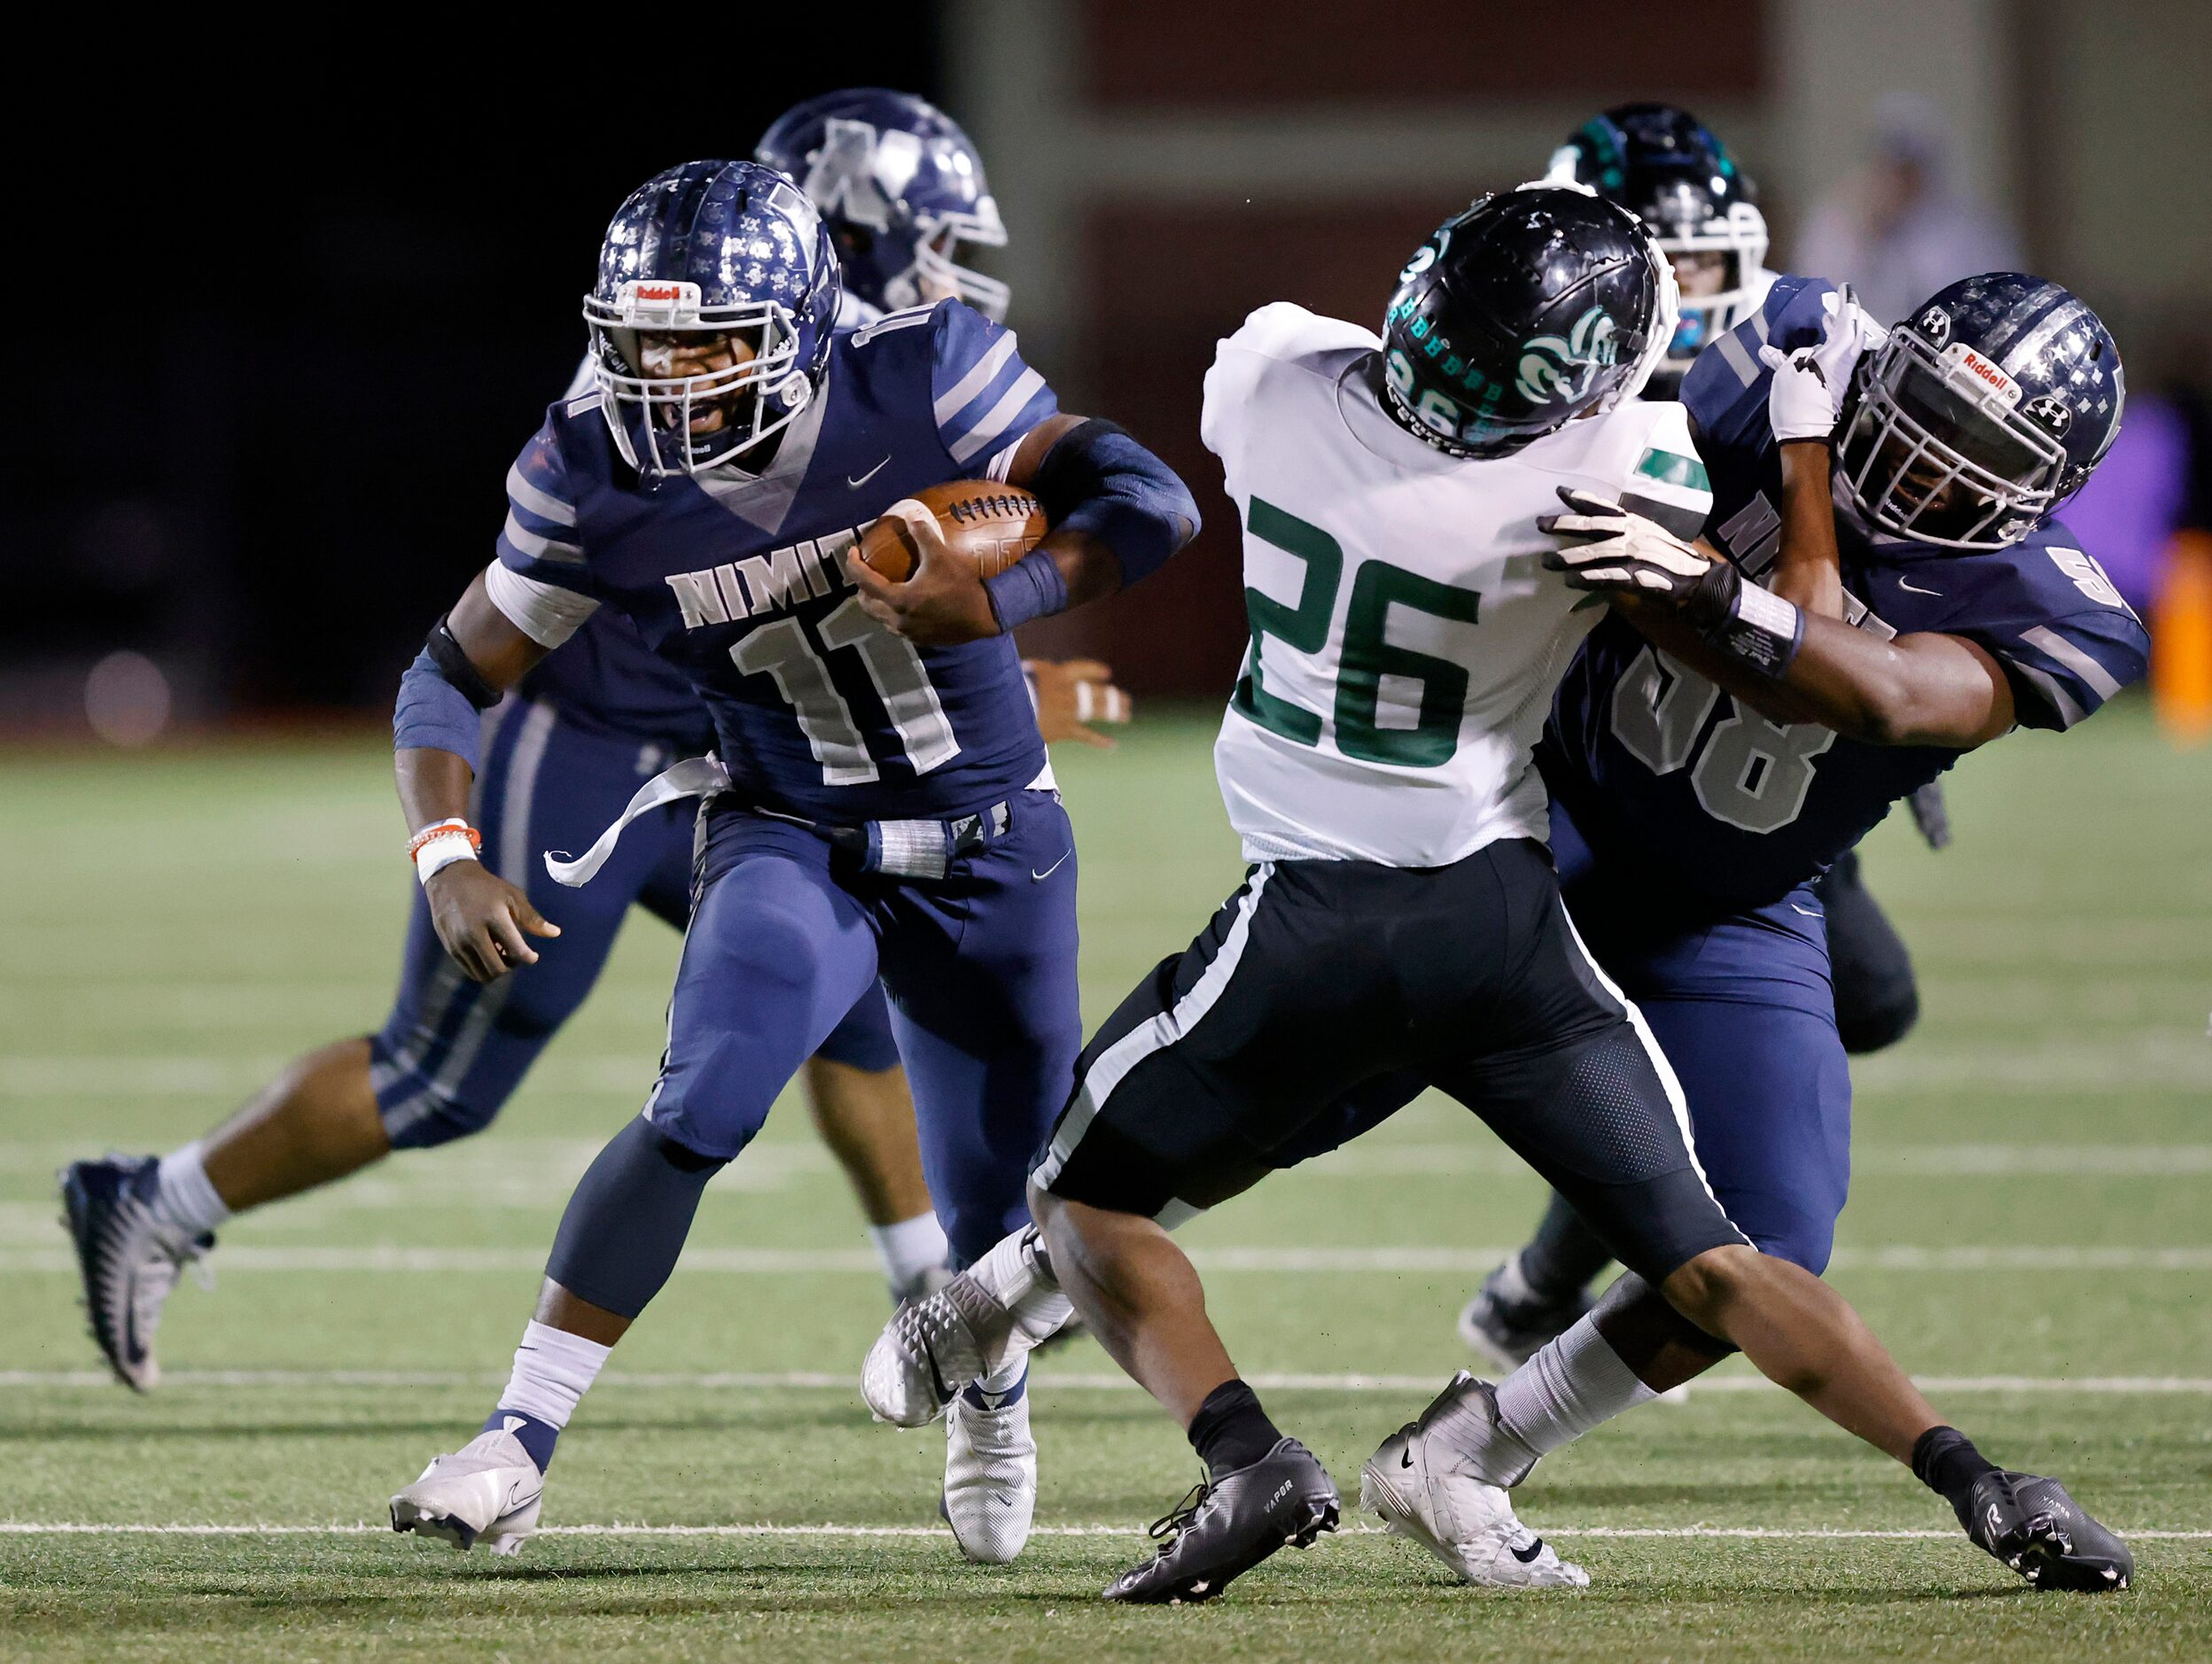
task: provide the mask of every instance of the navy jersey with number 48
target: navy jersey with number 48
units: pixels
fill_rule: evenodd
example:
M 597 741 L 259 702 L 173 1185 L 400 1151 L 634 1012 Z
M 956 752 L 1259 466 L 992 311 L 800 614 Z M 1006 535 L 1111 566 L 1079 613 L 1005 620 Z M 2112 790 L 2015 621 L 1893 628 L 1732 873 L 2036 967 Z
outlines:
M 1611 850 L 1657 868 L 1688 892 L 1735 907 L 1767 905 L 1820 872 L 1881 819 L 1891 805 L 1951 766 L 1962 753 L 1937 747 L 1877 747 L 1848 740 L 1819 725 L 1777 725 L 1655 649 L 1625 620 L 1608 617 L 1590 635 L 1558 692 L 1542 758 L 1546 781 L 1601 859 Z M 1965 552 L 1888 536 L 1839 507 L 1838 527 L 1849 620 L 1881 636 L 1934 632 L 1964 637 L 1990 652 L 2009 677 L 2020 723 L 2060 730 L 2073 726 L 2145 672 L 2149 645 L 2144 627 L 2063 523 L 2045 518 L 2018 543 L 1994 552 Z M 1755 315 L 1701 354 L 1681 390 L 1715 501 L 1705 534 L 1754 579 L 1764 574 L 1780 551 L 1780 462 L 1767 409 L 1772 375 L 1756 356 L 1769 340 L 1788 352 L 1822 339 L 1826 282 L 1784 276 Z
M 1044 752 L 1011 639 L 1003 635 L 951 648 L 918 648 L 868 618 L 843 566 L 861 531 L 892 502 L 947 479 L 1003 475 L 1021 439 L 1057 410 L 1050 388 L 1020 357 L 1013 334 L 954 300 L 894 314 L 835 338 L 822 388 L 758 476 L 727 468 L 645 484 L 619 460 L 594 393 L 554 407 L 509 474 L 510 513 L 487 581 L 495 604 L 535 640 L 557 642 L 602 603 L 624 615 L 655 653 L 681 670 L 704 699 L 736 789 L 766 807 L 833 822 L 955 815 L 1024 788 L 1045 770 Z

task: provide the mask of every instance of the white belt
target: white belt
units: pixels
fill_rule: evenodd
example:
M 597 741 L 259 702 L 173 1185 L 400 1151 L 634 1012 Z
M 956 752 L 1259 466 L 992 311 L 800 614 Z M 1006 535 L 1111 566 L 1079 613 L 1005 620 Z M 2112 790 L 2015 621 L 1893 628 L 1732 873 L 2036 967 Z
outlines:
M 837 847 L 850 847 L 867 869 L 893 876 L 942 879 L 953 855 L 989 836 L 1001 835 L 1006 829 L 1006 808 L 1001 802 L 977 814 L 946 820 L 895 820 L 869 822 L 861 827 L 824 827 L 799 817 L 761 810 L 771 818 L 810 828 Z M 556 859 L 564 852 L 547 851 L 543 857 L 549 875 L 565 887 L 581 887 L 599 872 L 630 824 L 656 808 L 688 797 L 710 797 L 731 788 L 731 779 L 720 757 L 710 755 L 682 760 L 638 789 L 621 814 L 580 858 Z M 1049 759 L 1024 789 L 1056 790 Z

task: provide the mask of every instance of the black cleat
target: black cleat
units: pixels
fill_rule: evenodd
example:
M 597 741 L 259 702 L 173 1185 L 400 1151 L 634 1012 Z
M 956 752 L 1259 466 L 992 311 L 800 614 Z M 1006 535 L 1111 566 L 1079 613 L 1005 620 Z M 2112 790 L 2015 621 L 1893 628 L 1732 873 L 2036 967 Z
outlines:
M 1555 1303 L 1535 1303 L 1508 1301 L 1499 1286 L 1507 1268 L 1505 1264 L 1493 1271 L 1459 1316 L 1458 1328 L 1462 1340 L 1480 1357 L 1504 1373 L 1509 1373 L 1590 1311 L 1593 1303 L 1583 1291 Z
M 1164 1540 L 1154 1559 L 1125 1573 L 1104 1591 L 1104 1599 L 1141 1604 L 1195 1602 L 1216 1598 L 1232 1581 L 1286 1545 L 1305 1548 L 1338 1525 L 1340 1505 L 1337 1490 L 1322 1465 L 1297 1440 L 1285 1437 L 1259 1461 L 1196 1487 L 1180 1507 L 1150 1527 L 1150 1536 Z
M 2087 1514 L 2056 1480 L 2001 1470 L 1977 1479 L 1959 1517 L 1973 1542 L 2039 1589 L 2102 1593 L 2129 1587 L 2135 1568 L 2131 1551 L 2118 1536 Z

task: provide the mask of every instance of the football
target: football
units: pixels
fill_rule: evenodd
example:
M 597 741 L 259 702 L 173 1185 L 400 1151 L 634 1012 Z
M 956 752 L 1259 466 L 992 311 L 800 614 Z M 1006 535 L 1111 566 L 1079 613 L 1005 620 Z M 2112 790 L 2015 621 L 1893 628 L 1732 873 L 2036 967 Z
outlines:
M 937 485 L 891 505 L 863 533 L 858 552 L 862 562 L 884 578 L 901 583 L 910 576 L 918 559 L 910 517 L 932 514 L 952 551 L 976 561 L 985 577 L 996 576 L 1034 548 L 1049 529 L 1040 502 L 1032 492 L 992 480 L 955 480 Z

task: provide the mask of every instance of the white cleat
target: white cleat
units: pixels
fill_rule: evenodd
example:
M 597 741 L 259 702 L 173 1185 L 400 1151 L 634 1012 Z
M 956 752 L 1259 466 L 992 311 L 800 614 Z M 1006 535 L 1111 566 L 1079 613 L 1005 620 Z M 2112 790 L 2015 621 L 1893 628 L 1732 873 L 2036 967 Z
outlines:
M 964 1271 L 929 1295 L 900 1307 L 877 1337 L 863 1363 L 861 1393 L 875 1418 L 907 1429 L 926 1426 L 943 1413 L 954 1396 L 991 1368 L 985 1349 L 1003 1341 L 1014 1325 L 1011 1313 L 979 1285 L 972 1271 Z
M 946 1417 L 947 1450 L 940 1510 L 964 1556 L 973 1561 L 994 1566 L 1011 1562 L 1022 1551 L 1032 1530 L 1038 1485 L 1037 1447 L 1031 1431 L 1026 1372 L 1006 1394 L 989 1393 L 978 1380 L 955 1396 Z
M 442 1538 L 463 1552 L 480 1542 L 496 1555 L 513 1555 L 537 1529 L 544 1476 L 510 1431 L 493 1429 L 481 1434 L 457 1452 L 436 1457 L 416 1481 L 391 1499 L 390 1511 L 393 1529 Z
M 1470 1585 L 1489 1587 L 1585 1587 L 1590 1579 L 1580 1567 L 1564 1560 L 1514 1515 L 1508 1491 L 1476 1475 L 1465 1450 L 1495 1422 L 1494 1388 L 1461 1371 L 1417 1420 L 1386 1440 L 1361 1470 L 1361 1507 L 1378 1515 L 1390 1531 L 1421 1545 Z

